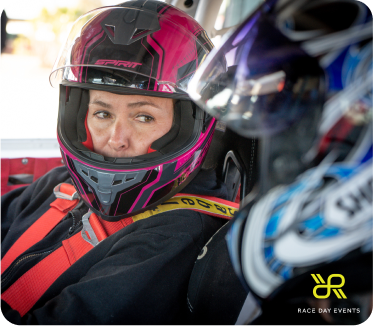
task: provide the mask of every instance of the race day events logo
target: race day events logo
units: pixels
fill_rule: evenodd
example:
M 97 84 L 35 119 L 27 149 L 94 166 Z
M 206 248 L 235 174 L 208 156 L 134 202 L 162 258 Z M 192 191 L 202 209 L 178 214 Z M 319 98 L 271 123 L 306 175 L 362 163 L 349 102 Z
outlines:
M 326 283 L 324 279 L 320 274 L 309 274 L 315 282 L 312 292 L 312 296 L 316 299 L 329 299 L 327 298 L 343 300 L 347 299 L 347 296 L 342 289 L 346 282 L 345 277 L 341 274 L 332 274 L 327 277 Z M 336 314 L 341 313 L 360 313 L 360 307 L 353 308 L 355 307 L 345 308 L 311 307 L 309 308 L 298 308 L 298 313 L 332 313 Z
M 327 281 L 327 285 L 320 274 L 311 274 L 311 275 L 317 284 L 321 284 L 314 287 L 313 292 L 314 297 L 318 299 L 325 299 L 329 297 L 331 293 L 331 288 L 333 291 L 338 299 L 347 299 L 347 298 L 341 288 L 345 283 L 345 279 L 343 275 L 339 274 L 332 274 L 328 277 Z M 324 295 L 319 295 L 317 294 L 317 290 L 321 288 L 326 288 L 328 292 Z M 341 281 L 339 285 L 332 285 L 332 283 L 331 282 L 333 278 L 340 278 Z

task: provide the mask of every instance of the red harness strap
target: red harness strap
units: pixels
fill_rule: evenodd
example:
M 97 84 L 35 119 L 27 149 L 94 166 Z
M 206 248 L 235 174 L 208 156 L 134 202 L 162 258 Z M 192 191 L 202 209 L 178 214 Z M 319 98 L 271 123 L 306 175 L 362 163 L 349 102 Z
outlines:
M 44 238 L 62 219 L 66 214 L 66 213 L 72 209 L 78 204 L 78 200 L 71 201 L 58 198 L 50 204 L 51 208 L 26 230 L 14 244 L 5 255 L 1 261 L 1 274 L 12 264 L 14 260 L 35 244 Z
M 20 313 L 21 317 L 25 315 L 56 280 L 61 275 L 73 264 L 93 248 L 93 245 L 84 240 L 80 231 L 70 238 L 62 241 L 62 246 L 50 254 L 29 270 L 11 285 L 2 295 L 2 299 L 9 304 L 10 307 Z M 131 217 L 115 222 L 107 222 L 98 217 L 96 214 L 92 213 L 89 220 L 93 230 L 99 241 L 101 241 L 133 222 Z M 46 213 L 24 233 L 31 233 L 39 230 L 34 226 L 50 218 L 52 214 L 61 216 L 62 211 L 56 212 L 56 209 L 51 209 Z M 22 254 L 20 245 L 15 244 L 12 248 L 17 247 L 17 253 Z M 58 199 L 50 205 L 52 206 L 57 201 L 68 202 L 68 200 Z M 20 255 L 12 254 L 13 261 Z M 27 249 L 32 246 L 23 245 Z M 45 235 L 49 232 L 45 232 L 43 228 L 43 234 Z M 71 208 L 77 204 L 72 205 L 69 201 Z M 52 230 L 51 225 L 47 229 Z M 37 237 L 41 240 L 43 236 Z

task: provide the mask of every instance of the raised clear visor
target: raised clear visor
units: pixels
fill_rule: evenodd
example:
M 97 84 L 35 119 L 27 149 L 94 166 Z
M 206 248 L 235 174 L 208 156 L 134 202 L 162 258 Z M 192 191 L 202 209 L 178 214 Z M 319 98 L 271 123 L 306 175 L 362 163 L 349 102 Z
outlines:
M 262 8 L 259 8 L 237 29 L 223 42 L 220 48 L 214 50 L 201 66 L 189 84 L 188 91 L 191 98 L 213 116 L 227 123 L 228 127 L 240 134 L 247 137 L 257 137 L 274 134 L 287 128 L 321 103 L 323 91 L 322 72 L 316 60 L 304 52 L 298 45 L 291 42 L 277 29 L 268 20 L 261 12 Z
M 186 95 L 187 84 L 200 64 L 205 58 L 211 47 L 207 44 L 201 32 L 194 35 L 183 24 L 182 15 L 180 15 L 180 23 L 176 24 L 168 19 L 167 12 L 162 13 L 155 10 L 141 9 L 130 7 L 104 7 L 90 12 L 78 19 L 73 25 L 66 42 L 57 59 L 50 76 L 50 83 L 54 87 L 60 84 L 71 85 L 80 84 L 80 87 L 98 85 L 105 85 L 124 88 L 134 88 L 143 90 Z M 180 62 L 180 54 L 184 55 L 185 61 L 175 66 L 174 62 Z

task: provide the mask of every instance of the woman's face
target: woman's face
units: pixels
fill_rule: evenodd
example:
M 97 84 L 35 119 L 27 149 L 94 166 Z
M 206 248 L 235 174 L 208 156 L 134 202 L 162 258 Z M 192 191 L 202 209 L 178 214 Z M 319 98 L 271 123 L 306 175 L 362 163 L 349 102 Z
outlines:
M 146 154 L 151 144 L 158 139 L 167 133 L 171 128 L 173 120 L 173 103 L 172 99 L 138 95 L 119 95 L 103 91 L 90 90 L 90 98 L 87 121 L 88 127 L 92 137 L 94 152 L 109 157 L 131 157 Z

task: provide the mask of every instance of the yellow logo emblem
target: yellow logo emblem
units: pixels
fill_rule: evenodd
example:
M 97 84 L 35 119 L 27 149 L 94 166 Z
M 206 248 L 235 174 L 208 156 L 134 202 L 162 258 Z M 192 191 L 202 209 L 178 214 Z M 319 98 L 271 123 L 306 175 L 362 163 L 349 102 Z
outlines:
M 345 283 L 345 279 L 343 275 L 339 274 L 332 274 L 328 277 L 327 281 L 327 285 L 321 276 L 320 274 L 311 274 L 316 283 L 321 285 L 316 285 L 313 289 L 313 294 L 315 298 L 321 299 L 325 299 L 329 297 L 330 295 L 331 289 L 333 289 L 333 291 L 339 300 L 340 299 L 347 299 L 347 298 L 341 288 L 342 287 L 343 287 Z M 337 277 L 341 279 L 341 283 L 339 285 L 335 285 L 331 284 L 331 279 Z M 328 289 L 326 295 L 318 295 L 316 291 L 320 288 L 324 288 Z

